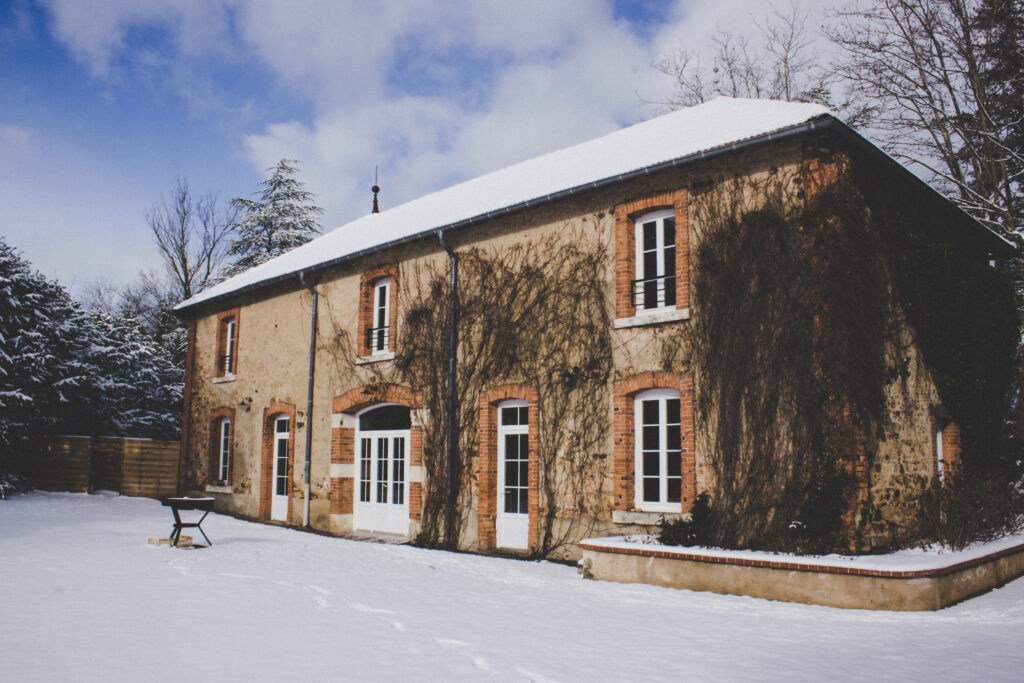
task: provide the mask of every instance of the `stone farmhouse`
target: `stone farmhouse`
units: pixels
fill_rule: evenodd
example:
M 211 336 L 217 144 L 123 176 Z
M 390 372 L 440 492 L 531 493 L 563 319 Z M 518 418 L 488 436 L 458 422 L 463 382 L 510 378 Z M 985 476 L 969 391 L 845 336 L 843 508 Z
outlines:
M 695 424 L 695 381 L 689 361 L 667 358 L 660 340 L 693 324 L 693 258 L 701 232 L 694 196 L 732 180 L 789 174 L 801 188 L 793 201 L 834 180 L 844 159 L 860 159 L 876 175 L 954 220 L 962 245 L 984 260 L 1007 254 L 1008 245 L 856 133 L 820 105 L 722 98 L 661 116 L 593 140 L 523 162 L 343 225 L 312 242 L 206 290 L 177 307 L 189 327 L 180 475 L 184 494 L 215 496 L 217 511 L 333 533 L 385 534 L 414 539 L 433 524 L 435 536 L 454 533 L 451 526 L 436 530 L 437 511 L 453 505 L 460 547 L 483 552 L 538 553 L 558 549 L 570 557 L 581 537 L 652 530 L 661 518 L 687 514 L 697 493 L 714 490 L 701 424 Z M 594 394 L 595 416 L 564 416 L 563 423 L 594 425 L 587 451 L 574 460 L 572 430 L 557 444 L 546 443 L 543 387 L 523 376 L 499 377 L 489 386 L 469 386 L 458 376 L 455 391 L 447 393 L 450 366 L 460 372 L 478 340 L 458 324 L 454 359 L 450 358 L 448 302 L 453 280 L 459 297 L 479 283 L 451 270 L 468 253 L 502 256 L 532 243 L 539 251 L 567 244 L 604 255 L 596 292 L 605 307 L 595 334 L 608 342 L 610 364 Z M 958 429 L 925 366 L 916 364 L 900 390 L 889 390 L 886 410 L 899 418 L 875 442 L 873 460 L 849 464 L 859 486 L 849 516 L 855 546 L 865 550 L 878 542 L 863 511 L 871 507 L 892 520 L 911 513 L 900 501 L 913 499 L 910 489 L 933 485 L 958 458 Z M 420 320 L 432 301 L 439 312 L 427 328 L 437 341 L 416 373 L 408 373 L 413 344 L 425 343 Z M 569 378 L 587 359 L 579 359 L 562 374 Z M 577 477 L 579 485 L 551 485 Z

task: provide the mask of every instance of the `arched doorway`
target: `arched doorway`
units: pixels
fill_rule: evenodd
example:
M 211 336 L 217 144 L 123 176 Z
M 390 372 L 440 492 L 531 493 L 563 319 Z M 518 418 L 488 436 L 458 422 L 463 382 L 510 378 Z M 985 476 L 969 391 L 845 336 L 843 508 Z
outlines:
M 395 404 L 377 404 L 360 412 L 357 417 L 356 448 L 357 474 L 354 509 L 354 525 L 356 529 L 405 535 L 409 534 L 409 504 L 408 477 L 411 418 L 409 407 Z

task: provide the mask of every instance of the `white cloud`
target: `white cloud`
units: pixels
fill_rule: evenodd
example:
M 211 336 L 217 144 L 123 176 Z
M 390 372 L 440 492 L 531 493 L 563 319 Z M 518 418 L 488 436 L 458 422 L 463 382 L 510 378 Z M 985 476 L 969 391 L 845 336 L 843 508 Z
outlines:
M 238 143 L 260 173 L 284 157 L 303 160 L 303 177 L 326 210 L 325 227 L 330 228 L 369 210 L 374 165 L 381 166 L 382 203 L 386 207 L 528 157 L 597 136 L 653 113 L 640 100 L 666 98 L 671 85 L 649 65 L 681 42 L 693 45 L 704 43 L 718 24 L 740 31 L 751 29 L 750 11 L 762 14 L 768 6 L 756 0 L 679 0 L 647 39 L 640 39 L 625 21 L 614 19 L 611 3 L 586 0 L 457 0 L 435 3 L 382 0 L 375 2 L 281 2 L 277 0 L 166 0 L 142 4 L 133 0 L 45 0 L 52 15 L 52 33 L 99 79 L 118 79 L 120 64 L 139 65 L 144 55 L 131 41 L 133 29 L 159 27 L 168 32 L 171 53 L 145 55 L 172 74 L 171 81 L 183 97 L 209 98 L 214 88 L 213 65 L 256 63 L 273 77 L 273 96 L 299 99 L 310 114 L 288 120 L 268 120 L 255 111 L 258 129 L 249 131 Z

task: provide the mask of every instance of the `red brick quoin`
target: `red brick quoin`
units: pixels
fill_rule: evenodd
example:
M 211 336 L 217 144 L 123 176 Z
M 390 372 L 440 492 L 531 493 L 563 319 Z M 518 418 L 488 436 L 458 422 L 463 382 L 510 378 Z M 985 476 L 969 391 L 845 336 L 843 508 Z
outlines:
M 422 408 L 421 396 L 407 387 L 391 384 L 377 384 L 356 387 L 333 399 L 332 413 L 354 415 L 366 408 L 382 403 L 399 404 L 415 410 Z M 332 429 L 331 446 L 331 463 L 355 465 L 355 429 L 351 427 L 337 427 Z M 333 477 L 331 481 L 330 514 L 352 514 L 354 510 L 354 477 Z M 422 427 L 414 423 L 410 428 L 409 467 L 422 467 L 422 448 L 423 440 Z M 423 507 L 422 483 L 413 480 L 409 484 L 409 510 L 411 519 L 420 521 Z
M 628 318 L 636 314 L 631 295 L 632 281 L 636 278 L 635 221 L 642 215 L 652 211 L 667 209 L 675 209 L 676 241 L 676 309 L 689 308 L 689 272 L 688 261 L 689 239 L 687 201 L 687 191 L 682 189 L 674 191 L 651 196 L 617 205 L 614 210 L 615 222 L 615 270 L 616 318 Z
M 478 544 L 481 549 L 490 549 L 496 547 L 496 522 L 498 467 L 497 433 L 498 425 L 498 405 L 504 401 L 513 399 L 526 400 L 529 412 L 528 437 L 528 512 L 529 516 L 528 531 L 529 546 L 531 550 L 537 546 L 538 503 L 538 465 L 537 460 L 538 438 L 538 393 L 531 387 L 523 385 L 505 385 L 490 389 L 481 396 L 479 404 L 479 457 L 477 463 L 478 509 Z
M 271 504 L 273 471 L 274 421 L 279 417 L 285 416 L 289 417 L 289 482 L 293 481 L 295 466 L 295 405 L 287 403 L 274 403 L 264 409 L 263 418 L 262 449 L 260 476 L 260 486 L 259 519 L 270 520 Z M 291 520 L 292 500 L 295 494 L 290 485 L 289 489 L 288 519 Z
M 652 371 L 626 377 L 614 382 L 613 409 L 614 449 L 613 453 L 614 491 L 613 509 L 627 511 L 634 509 L 635 494 L 634 483 L 635 476 L 634 397 L 641 391 L 660 388 L 679 390 L 680 397 L 682 498 L 682 512 L 688 512 L 692 506 L 696 487 L 694 441 L 694 391 L 692 374 Z

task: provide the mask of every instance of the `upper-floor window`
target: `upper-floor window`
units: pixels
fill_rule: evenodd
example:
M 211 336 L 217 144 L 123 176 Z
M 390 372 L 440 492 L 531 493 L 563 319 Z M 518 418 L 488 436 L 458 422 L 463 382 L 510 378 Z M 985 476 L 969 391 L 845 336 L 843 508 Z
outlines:
M 215 375 L 219 377 L 232 376 L 237 373 L 238 357 L 238 340 L 239 336 L 238 323 L 238 308 L 233 310 L 221 313 L 218 317 L 216 369 Z
M 383 278 L 373 284 L 372 326 L 368 330 L 368 347 L 372 353 L 386 353 L 390 348 L 390 311 L 392 282 L 390 278 Z
M 676 238 L 675 211 L 670 209 L 644 214 L 635 220 L 635 277 L 632 288 L 632 303 L 638 314 L 649 311 L 676 307 Z
M 399 278 L 398 265 L 386 264 L 365 271 L 361 276 L 358 323 L 358 355 L 367 362 L 371 362 L 393 358 L 395 347 L 395 328 L 397 317 L 397 309 L 396 302 Z
M 635 450 L 635 507 L 641 510 L 676 512 L 681 510 L 682 486 L 681 455 L 680 392 L 674 389 L 652 389 L 636 395 L 634 400 Z
M 236 322 L 233 318 L 226 321 L 226 347 L 224 356 L 222 359 L 223 370 L 224 374 L 234 374 L 235 358 L 235 338 Z

